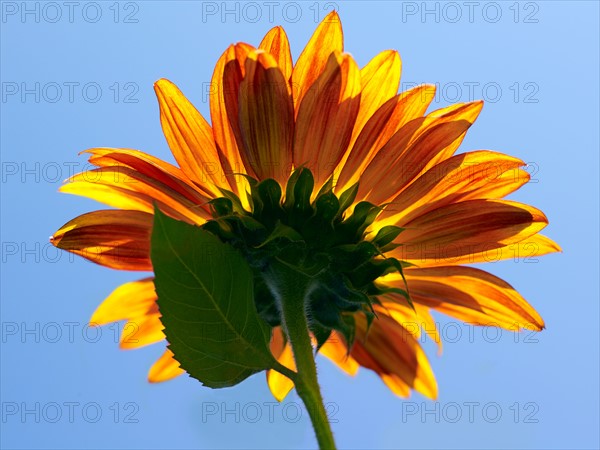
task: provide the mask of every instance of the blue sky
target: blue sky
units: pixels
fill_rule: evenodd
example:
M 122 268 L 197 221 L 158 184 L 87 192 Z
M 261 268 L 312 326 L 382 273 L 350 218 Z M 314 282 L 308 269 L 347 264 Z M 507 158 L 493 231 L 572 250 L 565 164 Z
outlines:
M 547 329 L 539 334 L 519 334 L 469 327 L 436 314 L 446 343 L 441 358 L 431 343 L 424 344 L 440 386 L 439 402 L 431 402 L 415 393 L 408 401 L 394 397 L 373 373 L 363 369 L 356 378 L 347 377 L 327 361 L 319 358 L 320 377 L 338 446 L 349 448 L 598 448 L 599 409 L 598 210 L 599 38 L 598 3 L 590 1 L 484 2 L 213 2 L 103 2 L 2 2 L 1 7 L 1 245 L 1 447 L 10 448 L 303 448 L 316 446 L 307 415 L 294 393 L 282 404 L 274 404 L 261 373 L 228 390 L 211 390 L 186 377 L 156 386 L 146 382 L 147 367 L 163 352 L 160 344 L 133 351 L 119 351 L 114 337 L 123 324 L 91 331 L 84 326 L 99 302 L 121 283 L 139 278 L 138 274 L 112 271 L 53 249 L 46 239 L 73 216 L 99 208 L 93 201 L 57 193 L 63 178 L 88 167 L 78 152 L 92 146 L 133 147 L 173 161 L 161 132 L 152 83 L 163 76 L 175 82 L 207 117 L 206 87 L 218 56 L 231 42 L 244 41 L 257 45 L 270 26 L 284 25 L 296 58 L 320 19 L 334 6 L 343 20 L 346 48 L 362 66 L 379 51 L 396 48 L 403 58 L 403 89 L 423 82 L 440 84 L 434 107 L 481 98 L 487 103 L 460 150 L 494 149 L 528 161 L 533 180 L 510 198 L 542 208 L 551 222 L 545 232 L 562 245 L 564 252 L 527 262 L 511 260 L 489 264 L 486 269 L 512 283 L 546 320 Z

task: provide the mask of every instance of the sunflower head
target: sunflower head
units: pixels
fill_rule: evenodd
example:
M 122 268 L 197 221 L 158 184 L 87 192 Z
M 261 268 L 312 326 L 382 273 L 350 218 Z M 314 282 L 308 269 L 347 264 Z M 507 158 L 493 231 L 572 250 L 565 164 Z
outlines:
M 293 61 L 287 36 L 281 27 L 272 28 L 257 47 L 242 42 L 229 46 L 216 63 L 210 91 L 210 124 L 175 85 L 164 78 L 155 83 L 162 128 L 177 165 L 170 164 L 138 150 L 105 148 L 87 150 L 95 169 L 71 177 L 61 191 L 88 197 L 117 208 L 86 213 L 68 222 L 53 235 L 52 244 L 102 265 L 119 270 L 154 271 L 157 276 L 121 285 L 102 303 L 91 319 L 98 325 L 125 319 L 138 326 L 134 344 L 123 339 L 120 346 L 130 348 L 156 343 L 177 334 L 167 324 L 165 300 L 159 298 L 159 266 L 151 258 L 153 227 L 159 212 L 234 251 L 251 280 L 237 286 L 235 275 L 221 284 L 233 292 L 252 291 L 251 307 L 239 308 L 260 318 L 264 350 L 289 372 L 276 370 L 266 363 L 268 383 L 275 397 L 281 401 L 294 385 L 286 374 L 297 367 L 286 335 L 288 322 L 282 319 L 282 299 L 290 294 L 290 271 L 303 278 L 304 288 L 301 309 L 321 353 L 352 376 L 361 366 L 377 372 L 394 393 L 407 397 L 413 389 L 432 399 L 437 396 L 437 383 L 418 339 L 425 333 L 441 346 L 432 309 L 473 325 L 496 326 L 515 331 L 543 329 L 543 319 L 512 286 L 495 276 L 466 264 L 534 256 L 560 251 L 558 244 L 538 233 L 549 223 L 543 212 L 529 205 L 505 199 L 530 179 L 520 159 L 490 150 L 456 153 L 468 130 L 480 114 L 483 102 L 460 103 L 429 111 L 436 88 L 424 84 L 399 94 L 401 63 L 397 51 L 382 51 L 361 69 L 350 54 L 345 53 L 340 19 L 334 11 L 322 21 L 297 59 Z M 164 381 L 185 372 L 189 360 L 167 349 L 149 372 L 150 381 Z M 244 355 L 245 351 L 228 351 L 236 336 L 206 357 Z M 201 323 L 203 308 L 191 303 L 180 323 L 188 323 L 193 315 Z M 217 315 L 222 319 L 237 308 L 230 305 Z M 195 301 L 196 291 L 192 289 L 188 299 Z M 176 283 L 184 274 L 172 274 Z

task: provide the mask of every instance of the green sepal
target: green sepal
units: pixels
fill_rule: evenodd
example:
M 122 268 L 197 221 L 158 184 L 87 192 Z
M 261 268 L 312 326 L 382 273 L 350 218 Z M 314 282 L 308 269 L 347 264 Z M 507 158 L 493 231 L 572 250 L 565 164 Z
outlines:
M 365 315 L 367 322 L 367 326 L 365 336 L 367 336 L 374 320 L 377 316 L 374 310 L 370 311 L 362 311 Z
M 359 186 L 358 182 L 347 189 L 340 195 L 339 200 L 340 202 L 339 215 L 340 219 L 343 214 L 352 204 L 356 198 L 358 192 Z
M 309 218 L 303 228 L 302 232 L 308 241 L 314 241 L 314 246 L 318 248 L 328 247 L 333 244 L 335 238 L 334 233 L 334 226 L 333 221 L 336 216 L 339 209 L 339 202 L 334 193 L 330 191 L 317 198 L 314 205 L 315 209 L 313 216 Z
M 211 207 L 211 210 L 213 218 L 217 218 L 223 216 L 231 215 L 233 212 L 233 202 L 229 198 L 223 197 L 222 197 L 211 200 L 209 203 Z
M 334 179 L 332 175 L 323 185 L 319 191 L 316 198 L 318 199 L 321 196 L 329 193 L 333 193 L 333 183 Z
M 230 246 L 205 229 L 172 219 L 155 207 L 150 254 L 155 275 L 154 283 L 157 294 L 157 301 L 166 338 L 176 359 L 187 373 L 209 387 L 218 388 L 233 386 L 253 374 L 274 367 L 277 363 L 269 350 L 270 328 L 258 315 L 254 301 L 253 274 L 245 259 Z M 235 273 L 235 282 L 231 277 Z
M 313 212 L 310 201 L 314 186 L 314 179 L 310 170 L 300 167 L 293 173 L 288 182 L 286 189 L 286 197 L 284 205 L 289 215 L 290 222 L 303 226 L 305 220 L 309 218 Z
M 332 334 L 332 329 L 330 328 L 324 327 L 313 321 L 309 322 L 309 326 L 317 342 L 317 345 L 315 349 L 315 354 L 318 353 L 321 348 L 326 342 Z
M 339 211 L 340 207 L 339 201 L 332 191 L 330 191 L 321 195 L 316 199 L 315 203 L 316 211 L 315 216 L 317 217 L 324 223 L 332 224 L 333 220 L 336 216 Z
M 263 224 L 254 218 L 250 216 L 246 215 L 240 215 L 230 220 L 235 220 L 239 222 L 242 226 L 251 232 L 262 231 L 266 233 L 267 229 Z
M 378 252 L 375 246 L 371 243 L 367 241 L 362 241 L 357 244 L 347 244 L 338 246 L 331 249 L 330 252 L 336 262 L 336 269 L 346 272 L 359 270 L 362 266 L 373 258 Z
M 202 228 L 221 238 L 221 240 L 225 241 L 230 240 L 237 238 L 234 228 L 227 220 L 220 218 L 206 222 L 202 227 Z
M 267 226 L 274 224 L 283 217 L 284 212 L 281 206 L 282 191 L 278 182 L 272 179 L 268 179 L 261 182 L 256 186 L 256 190 L 262 202 L 262 206 L 261 217 Z
M 406 299 L 410 307 L 414 310 L 415 310 L 415 308 L 409 293 L 408 288 L 408 284 L 404 274 L 402 261 L 400 261 L 395 258 L 386 258 L 389 260 L 393 262 L 396 270 L 401 276 L 405 285 L 407 294 Z
M 393 287 L 389 286 L 384 286 L 375 282 L 372 287 L 368 290 L 371 295 L 383 295 L 391 293 L 395 293 L 400 295 L 407 299 L 409 298 L 408 292 L 400 288 Z
M 401 246 L 403 244 L 395 243 L 392 242 L 379 248 L 382 254 L 385 253 L 389 252 Z
M 402 228 L 392 225 L 388 225 L 390 226 L 385 226 L 380 229 L 375 237 L 372 241 L 377 246 L 382 250 L 396 238 L 403 230 Z
M 368 202 L 364 201 L 356 205 L 352 214 L 336 227 L 336 232 L 338 241 L 345 242 L 355 242 L 360 240 L 364 232 L 369 225 L 371 225 L 381 211 L 381 208 Z
M 399 269 L 398 261 L 394 258 L 383 258 L 381 259 L 372 259 L 347 274 L 348 277 L 356 288 L 365 289 L 373 282 L 380 277 L 381 277 L 390 273 L 397 272 L 402 273 Z
M 291 242 L 297 242 L 305 240 L 302 235 L 292 228 L 278 221 L 270 235 L 259 245 L 255 248 L 262 248 L 276 239 L 285 239 Z
M 345 312 L 342 316 L 342 320 L 343 326 L 339 329 L 335 330 L 340 332 L 344 338 L 348 349 L 347 354 L 349 355 L 355 340 L 356 323 L 353 315 Z
M 223 188 L 219 188 L 220 192 L 224 195 L 224 197 L 228 199 L 232 202 L 233 206 L 233 211 L 234 211 L 239 214 L 243 214 L 246 212 L 245 211 L 241 202 L 241 201 L 237 195 L 232 192 L 228 190 Z

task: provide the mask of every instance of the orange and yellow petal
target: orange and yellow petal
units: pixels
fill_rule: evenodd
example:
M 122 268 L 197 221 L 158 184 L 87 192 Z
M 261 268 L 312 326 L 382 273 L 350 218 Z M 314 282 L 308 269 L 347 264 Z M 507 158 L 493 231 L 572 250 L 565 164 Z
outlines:
M 155 83 L 155 91 L 159 102 L 161 123 L 166 140 L 176 160 L 184 173 L 197 184 L 205 188 L 215 196 L 220 196 L 219 188 L 229 186 L 222 170 L 211 127 L 197 110 L 178 88 L 170 80 L 162 79 Z
M 272 336 L 270 344 L 270 348 L 273 355 L 279 363 L 291 370 L 295 371 L 296 367 L 291 346 L 286 340 L 280 327 L 275 327 L 272 331 Z M 268 386 L 272 394 L 278 401 L 282 401 L 294 387 L 294 382 L 284 375 L 272 369 L 266 372 Z
M 145 212 L 125 210 L 100 210 L 81 215 L 65 224 L 52 236 L 51 241 L 55 246 L 81 256 L 95 263 L 119 270 L 152 271 L 152 266 L 149 255 L 150 247 L 150 237 L 153 221 L 153 215 Z
M 337 52 L 331 55 L 323 72 L 315 81 L 311 90 L 304 95 L 300 104 L 296 121 L 293 149 L 293 162 L 296 167 L 303 165 L 312 171 L 317 189 L 331 176 L 346 151 L 351 138 L 353 128 L 360 102 L 360 94 L 361 88 L 360 73 L 356 64 L 350 55 Z
M 387 50 L 377 55 L 360 71 L 361 83 L 362 88 L 359 112 L 357 116 L 351 142 L 353 143 L 365 124 L 369 119 L 383 104 L 396 95 L 400 84 L 401 68 L 401 62 L 399 54 L 393 50 Z
M 519 188 L 529 180 L 527 172 L 518 168 L 525 164 L 521 159 L 490 151 L 475 151 L 454 156 L 434 166 L 418 178 L 392 200 L 379 217 L 380 225 L 384 218 L 386 223 L 393 223 L 401 227 L 412 219 L 440 207 L 466 200 L 492 198 L 500 199 Z
M 426 168 L 430 162 L 434 159 L 464 133 L 471 125 L 467 120 L 437 123 L 420 132 L 420 123 L 416 121 L 410 123 L 402 129 L 384 146 L 365 170 L 361 178 L 359 196 L 375 204 L 382 204 L 395 196 Z M 407 128 L 407 133 L 403 134 L 403 129 Z M 414 134 L 418 134 L 418 138 L 414 139 Z
M 123 320 L 127 320 L 122 329 L 120 341 L 120 347 L 124 349 L 134 349 L 158 342 L 165 338 L 156 301 L 157 297 L 152 277 L 137 281 L 126 283 L 113 291 L 101 304 L 96 310 L 90 320 L 90 324 L 95 326 Z
M 476 119 L 482 107 L 482 102 L 472 102 L 470 103 L 453 105 L 433 112 L 424 117 L 415 119 L 407 123 L 394 134 L 389 140 L 375 155 L 360 177 L 361 184 L 359 192 L 359 196 L 373 203 L 378 204 L 388 201 L 408 185 L 420 174 L 442 161 L 450 157 L 456 151 L 466 132 Z
M 95 325 L 104 325 L 110 323 L 144 315 L 153 308 L 156 303 L 157 298 L 154 285 L 153 278 L 146 278 L 141 280 L 125 283 L 117 288 L 97 307 L 90 320 L 90 324 Z
M 319 353 L 329 359 L 348 375 L 354 376 L 358 372 L 359 364 L 350 354 L 344 339 L 340 334 L 334 331 L 329 338 L 321 347 Z
M 288 84 L 274 57 L 266 52 L 259 50 L 249 53 L 246 62 L 246 73 L 240 86 L 239 103 L 239 112 L 241 133 L 244 144 L 241 155 L 246 167 L 251 167 L 259 179 L 274 178 L 283 185 L 287 180 L 292 168 L 292 144 L 294 125 L 292 100 L 288 90 Z
M 185 373 L 185 371 L 180 367 L 179 362 L 176 361 L 172 352 L 168 349 L 166 349 L 162 356 L 156 361 L 150 369 L 148 375 L 148 381 L 154 383 L 167 381 Z
M 339 53 L 343 51 L 343 35 L 341 23 L 337 12 L 332 11 L 324 18 L 315 31 L 299 57 L 294 67 L 291 79 L 294 106 L 296 114 L 298 114 L 300 106 L 304 97 L 312 87 L 313 85 L 326 69 L 330 56 L 334 51 Z
M 280 25 L 270 30 L 265 36 L 259 45 L 259 48 L 268 52 L 275 58 L 278 66 L 283 74 L 285 80 L 288 83 L 292 75 L 293 65 L 289 41 L 284 29 Z M 291 85 L 288 85 L 291 93 Z
M 156 307 L 155 309 L 142 316 L 136 316 L 131 318 L 124 324 L 120 339 L 120 349 L 136 349 L 162 341 L 166 338 L 164 331 L 164 327 L 160 319 L 161 316 Z
M 436 121 L 436 123 L 452 121 L 466 121 L 472 124 L 477 120 L 485 103 L 481 100 L 471 102 L 455 104 L 432 112 L 427 116 L 428 120 Z M 436 164 L 452 156 L 460 146 L 466 134 L 466 130 L 459 138 L 454 141 L 427 164 L 423 170 L 427 170 Z

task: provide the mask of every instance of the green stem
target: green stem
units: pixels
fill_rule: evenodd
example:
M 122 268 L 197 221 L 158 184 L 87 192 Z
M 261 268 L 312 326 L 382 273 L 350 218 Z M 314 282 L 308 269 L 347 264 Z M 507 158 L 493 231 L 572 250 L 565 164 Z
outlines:
M 281 305 L 284 328 L 292 348 L 297 368 L 297 372 L 293 380 L 298 394 L 303 401 L 310 416 L 320 449 L 335 449 L 335 444 L 318 383 L 316 368 L 305 309 L 305 299 L 311 287 L 311 278 L 295 268 L 279 260 L 273 264 L 271 273 L 274 284 L 272 287 L 277 291 Z

